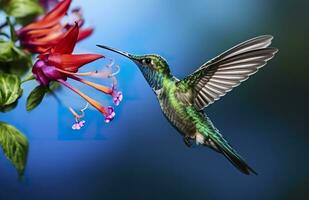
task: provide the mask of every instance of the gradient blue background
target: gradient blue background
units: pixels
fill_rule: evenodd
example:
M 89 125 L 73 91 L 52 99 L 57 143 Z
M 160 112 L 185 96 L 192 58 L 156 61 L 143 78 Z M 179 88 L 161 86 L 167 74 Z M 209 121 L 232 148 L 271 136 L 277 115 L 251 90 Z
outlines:
M 30 142 L 29 157 L 24 181 L 19 183 L 15 170 L 2 155 L 0 161 L 0 199 L 188 199 L 308 199 L 309 192 L 308 131 L 304 130 L 308 119 L 308 50 L 304 50 L 308 47 L 308 1 L 251 0 L 213 0 L 175 1 L 153 0 L 142 1 L 134 0 L 76 0 L 71 8 L 77 5 L 82 6 L 88 26 L 95 26 L 95 32 L 90 38 L 78 44 L 77 52 L 98 52 L 115 59 L 122 67 L 119 77 L 120 87 L 124 94 L 124 101 L 117 109 L 117 118 L 110 124 L 105 124 L 101 115 L 92 109 L 87 111 L 87 126 L 79 132 L 70 129 L 73 120 L 65 105 L 70 104 L 81 105 L 78 97 L 64 88 L 56 94 L 64 104 L 60 104 L 52 97 L 47 97 L 37 109 L 30 113 L 25 112 L 25 98 L 36 83 L 28 83 L 24 85 L 26 93 L 19 103 L 17 109 L 10 113 L 0 115 L 0 120 L 11 123 L 26 134 Z M 95 44 L 105 44 L 138 54 L 151 53 L 161 54 L 169 61 L 172 72 L 181 79 L 193 71 L 205 61 L 238 43 L 261 34 L 271 34 L 275 37 L 273 45 L 281 50 L 274 59 L 262 70 L 206 110 L 215 125 L 238 151 L 259 174 L 258 176 L 246 176 L 237 171 L 224 157 L 206 148 L 187 148 L 178 133 L 168 123 L 161 113 L 157 100 L 140 73 L 133 63 L 115 54 L 95 47 Z M 94 91 L 81 87 L 84 91 L 105 103 L 109 102 L 107 97 L 99 95 Z M 84 68 L 90 68 L 103 65 L 107 61 L 101 60 Z

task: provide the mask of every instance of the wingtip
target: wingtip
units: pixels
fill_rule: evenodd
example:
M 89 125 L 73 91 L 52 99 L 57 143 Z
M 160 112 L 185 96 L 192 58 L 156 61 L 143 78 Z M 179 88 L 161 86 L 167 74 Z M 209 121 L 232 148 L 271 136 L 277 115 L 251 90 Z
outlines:
M 268 41 L 266 40 L 271 41 L 272 41 L 274 37 L 275 36 L 273 36 L 269 34 L 264 34 L 266 35 L 260 35 L 253 38 L 250 40 L 259 40 Z
M 274 36 L 269 34 L 264 34 L 266 35 L 262 35 L 259 37 L 264 38 L 269 40 L 273 40 L 274 38 Z
M 274 56 L 279 50 L 280 49 L 273 47 L 268 47 L 267 50 L 268 48 L 269 52 L 273 54 Z

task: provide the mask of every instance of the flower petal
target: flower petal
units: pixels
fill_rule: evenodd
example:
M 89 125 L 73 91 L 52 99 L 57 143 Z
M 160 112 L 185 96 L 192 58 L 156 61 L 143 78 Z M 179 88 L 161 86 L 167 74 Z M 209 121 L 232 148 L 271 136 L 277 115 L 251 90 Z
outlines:
M 48 64 L 51 65 L 55 66 L 61 69 L 71 72 L 77 72 L 78 69 L 82 66 L 86 64 L 96 60 L 105 57 L 99 54 L 78 54 L 74 55 L 68 54 L 50 54 L 47 59 Z
M 79 130 L 80 129 L 80 125 L 78 123 L 74 123 L 72 126 L 72 129 L 75 130 Z
M 22 38 L 24 40 L 29 40 L 35 38 L 39 38 L 45 36 L 46 36 L 51 33 L 56 32 L 58 32 L 62 30 L 64 26 L 59 23 L 51 27 L 37 29 L 31 30 L 27 32 L 21 36 L 19 37 Z
M 57 44 L 57 45 L 52 48 L 51 53 L 67 54 L 71 54 L 73 51 L 79 35 L 79 28 L 77 23 L 75 23 L 75 25 L 70 28 L 65 34 L 62 38 Z
M 32 53 L 41 53 L 39 54 L 47 53 L 47 52 L 51 47 L 52 46 L 60 40 L 57 38 L 54 39 L 54 40 L 46 42 L 36 41 L 31 41 L 23 42 L 21 43 L 23 47 Z
M 23 44 L 25 43 L 21 44 L 24 46 L 22 47 L 32 53 L 43 53 L 47 51 L 48 51 L 49 47 L 50 48 L 49 44 L 48 46 L 39 46 L 28 44 Z
M 105 115 L 105 122 L 108 123 L 109 123 L 114 119 L 115 115 L 114 109 L 110 106 L 107 108 L 108 113 Z
M 56 32 L 51 32 L 45 36 L 43 37 L 31 39 L 34 41 L 39 42 L 43 42 L 50 43 L 50 47 L 52 47 L 52 44 L 57 44 L 63 37 L 63 32 L 59 31 L 54 31 Z
M 123 99 L 123 95 L 121 91 L 116 91 L 114 90 L 112 95 L 113 97 L 113 101 L 116 106 L 118 106 Z
M 81 29 L 78 35 L 77 42 L 78 42 L 88 37 L 93 33 L 94 29 L 92 28 L 84 28 L 86 29 Z
M 17 34 L 20 36 L 27 32 L 31 30 L 46 28 L 51 27 L 60 22 L 61 18 L 65 15 L 71 3 L 71 0 L 63 0 L 56 5 L 56 7 L 49 12 L 41 19 L 28 25 L 17 31 Z
M 68 54 L 72 53 L 73 50 L 75 46 L 78 35 L 78 29 L 79 29 L 77 25 L 75 25 L 70 28 L 66 33 L 62 33 L 60 29 L 56 27 L 55 29 L 51 28 L 51 29 L 36 30 L 40 34 L 44 33 L 44 30 L 48 31 L 48 30 L 52 31 L 50 32 L 44 36 L 36 38 L 34 34 L 30 37 L 29 37 L 22 41 L 22 45 L 30 51 L 30 52 L 35 53 L 42 53 L 49 49 L 51 49 L 51 53 Z M 33 32 L 35 31 L 30 31 Z
M 55 21 L 59 21 L 67 12 L 68 9 L 70 5 L 72 0 L 64 0 L 62 1 L 56 5 L 56 7 L 54 8 L 43 17 L 42 20 L 43 21 L 46 23 L 50 23 Z
M 85 125 L 85 121 L 83 120 L 78 123 L 80 127 L 83 127 Z

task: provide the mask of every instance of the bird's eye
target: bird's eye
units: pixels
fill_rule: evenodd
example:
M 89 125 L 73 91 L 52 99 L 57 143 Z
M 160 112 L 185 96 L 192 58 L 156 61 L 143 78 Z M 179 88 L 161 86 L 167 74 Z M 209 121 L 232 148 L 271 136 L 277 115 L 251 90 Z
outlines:
M 144 60 L 145 64 L 151 64 L 151 59 L 149 58 L 147 58 Z

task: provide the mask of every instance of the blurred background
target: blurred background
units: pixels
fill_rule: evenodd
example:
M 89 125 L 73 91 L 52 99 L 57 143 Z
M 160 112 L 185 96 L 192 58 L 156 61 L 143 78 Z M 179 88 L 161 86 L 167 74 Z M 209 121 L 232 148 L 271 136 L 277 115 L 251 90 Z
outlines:
M 117 117 L 111 124 L 105 124 L 101 115 L 94 110 L 86 110 L 86 126 L 80 131 L 71 130 L 73 119 L 65 105 L 69 103 L 78 105 L 79 98 L 64 88 L 56 94 L 64 104 L 59 104 L 54 97 L 46 98 L 39 108 L 30 113 L 25 112 L 25 95 L 19 102 L 18 108 L 7 114 L 0 114 L 0 119 L 14 125 L 28 136 L 30 143 L 29 157 L 24 180 L 20 182 L 12 165 L 2 156 L 0 160 L 0 199 L 151 199 L 306 199 L 309 195 L 309 186 L 308 133 L 305 129 L 308 118 L 308 56 L 309 14 L 308 10 L 309 2 L 304 0 L 295 1 L 271 0 L 213 0 L 175 1 L 153 0 L 142 1 L 136 0 L 74 0 L 71 8 L 78 6 L 82 7 L 87 25 L 95 27 L 93 36 L 78 44 L 77 52 L 97 52 L 114 59 L 122 67 L 119 77 L 119 88 L 124 92 L 124 102 L 116 109 Z M 94 44 L 106 44 L 135 54 L 154 53 L 164 56 L 169 62 L 172 72 L 179 78 L 183 78 L 206 61 L 240 42 L 262 34 L 274 35 L 273 46 L 279 48 L 279 54 L 255 75 L 214 104 L 207 108 L 206 112 L 215 125 L 233 146 L 260 175 L 247 176 L 240 173 L 221 155 L 207 148 L 187 148 L 183 143 L 182 138 L 163 116 L 156 98 L 139 71 L 133 63 L 113 53 L 97 48 Z M 95 91 L 81 87 L 84 91 L 103 102 L 111 102 L 108 97 L 98 95 Z M 108 61 L 101 60 L 86 67 L 104 66 Z M 27 91 L 35 86 L 35 82 L 25 84 Z

